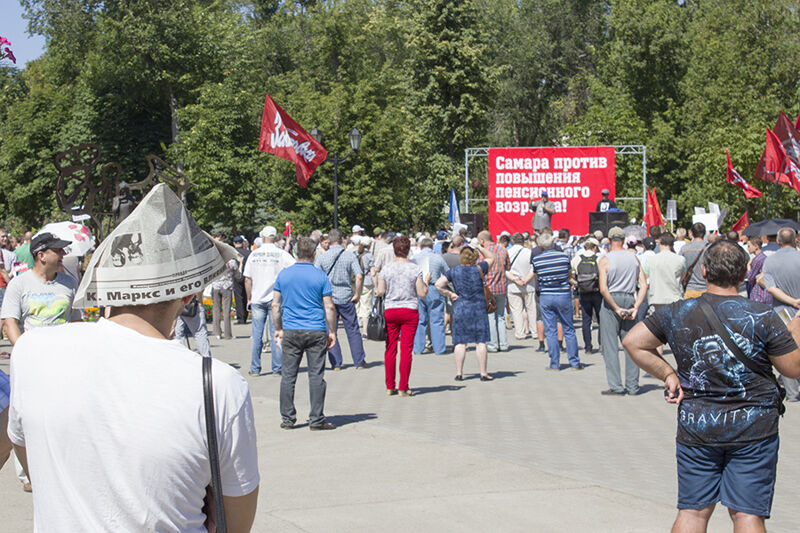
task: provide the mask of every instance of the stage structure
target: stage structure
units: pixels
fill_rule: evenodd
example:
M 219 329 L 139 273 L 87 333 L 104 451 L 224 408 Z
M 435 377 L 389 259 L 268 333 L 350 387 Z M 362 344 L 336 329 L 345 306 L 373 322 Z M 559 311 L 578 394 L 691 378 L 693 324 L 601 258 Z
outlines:
M 489 228 L 494 234 L 503 231 L 530 231 L 532 215 L 529 209 L 530 199 L 540 199 L 542 190 L 548 190 L 550 200 L 556 205 L 556 213 L 552 218 L 552 228 L 568 228 L 575 234 L 586 234 L 589 226 L 589 213 L 594 211 L 596 204 L 601 198 L 600 191 L 604 188 L 610 189 L 612 200 L 641 200 L 644 214 L 646 207 L 647 185 L 646 162 L 646 145 L 618 145 L 613 146 L 548 147 L 466 148 L 465 153 L 465 183 L 464 212 L 469 213 L 469 202 L 486 201 L 489 205 Z M 631 155 L 642 156 L 642 197 L 615 197 L 616 156 L 627 156 Z M 469 172 L 471 158 L 487 156 L 489 180 L 488 198 L 469 198 L 470 179 Z

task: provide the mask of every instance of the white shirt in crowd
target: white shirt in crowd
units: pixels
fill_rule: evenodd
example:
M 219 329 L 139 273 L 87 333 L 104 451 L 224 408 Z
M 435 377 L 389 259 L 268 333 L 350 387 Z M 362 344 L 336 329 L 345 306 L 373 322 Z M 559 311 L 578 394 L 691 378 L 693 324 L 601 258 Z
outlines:
M 532 250 L 523 246 L 518 244 L 514 244 L 507 250 L 509 259 L 509 263 L 513 262 L 509 270 L 514 275 L 523 278 L 529 274 L 531 270 L 530 258 Z M 530 292 L 535 290 L 535 283 L 533 279 L 525 287 L 523 292 L 523 288 L 512 282 L 507 282 L 507 292 L 512 293 Z
M 34 531 L 162 531 L 205 532 L 205 515 L 200 511 L 211 478 L 205 428 L 201 356 L 168 340 L 149 337 L 102 318 L 96 323 L 78 323 L 27 331 L 15 345 L 11 362 L 12 390 L 8 432 L 13 443 L 26 448 L 30 476 L 34 484 Z M 257 488 L 259 480 L 253 411 L 247 383 L 235 369 L 214 359 L 212 371 L 223 495 L 233 497 L 244 496 Z
M 249 255 L 243 274 L 246 278 L 250 278 L 252 283 L 251 294 L 251 303 L 264 304 L 272 301 L 274 284 L 277 277 L 281 270 L 295 264 L 296 260 L 287 252 L 273 243 L 265 243 Z

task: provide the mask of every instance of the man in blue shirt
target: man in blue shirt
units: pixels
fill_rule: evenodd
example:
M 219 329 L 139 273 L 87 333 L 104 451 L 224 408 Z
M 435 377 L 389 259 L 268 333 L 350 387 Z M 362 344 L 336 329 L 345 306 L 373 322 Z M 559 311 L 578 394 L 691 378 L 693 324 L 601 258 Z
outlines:
M 414 340 L 413 352 L 420 355 L 425 349 L 426 332 L 430 326 L 430 335 L 433 351 L 437 354 L 444 354 L 446 350 L 445 327 L 444 315 L 445 305 L 444 297 L 434 286 L 435 282 L 449 269 L 441 255 L 434 253 L 432 249 L 434 244 L 432 239 L 428 237 L 423 237 L 420 242 L 421 251 L 411 260 L 420 267 L 424 275 L 430 272 L 431 280 L 428 292 L 425 298 L 419 298 L 419 321 Z
M 311 430 L 334 430 L 334 425 L 326 421 L 323 413 L 326 388 L 324 377 L 325 363 L 325 353 L 336 344 L 336 311 L 332 297 L 332 288 L 327 276 L 312 263 L 316 246 L 315 240 L 301 236 L 297 244 L 297 263 L 281 271 L 275 281 L 272 308 L 275 325 L 275 341 L 283 350 L 280 396 L 281 428 L 292 429 L 296 421 L 296 410 L 294 404 L 294 393 L 298 370 L 304 351 L 307 359 L 310 394 L 309 426 Z

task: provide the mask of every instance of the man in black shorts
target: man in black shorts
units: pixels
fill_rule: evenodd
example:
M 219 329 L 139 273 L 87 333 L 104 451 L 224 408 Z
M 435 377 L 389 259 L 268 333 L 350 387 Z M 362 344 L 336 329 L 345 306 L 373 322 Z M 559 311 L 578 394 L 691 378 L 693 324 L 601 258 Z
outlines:
M 765 532 L 764 520 L 770 516 L 778 454 L 778 418 L 784 404 L 772 371 L 773 365 L 782 375 L 800 377 L 800 318 L 790 319 L 787 325 L 770 306 L 738 297 L 738 286 L 746 275 L 748 257 L 737 244 L 721 239 L 707 249 L 701 270 L 708 286 L 707 294 L 661 306 L 631 330 L 622 343 L 640 368 L 665 382 L 667 402 L 678 404 L 677 459 L 678 481 L 678 514 L 672 533 L 704 531 L 717 501 L 728 507 L 736 531 Z M 677 363 L 677 371 L 657 355 L 657 348 L 664 343 L 670 343 Z

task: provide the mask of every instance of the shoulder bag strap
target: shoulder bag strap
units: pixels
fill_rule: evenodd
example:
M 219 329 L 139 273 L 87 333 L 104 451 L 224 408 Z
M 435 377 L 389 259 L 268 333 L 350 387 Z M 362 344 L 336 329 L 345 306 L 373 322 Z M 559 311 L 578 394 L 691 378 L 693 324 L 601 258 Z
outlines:
M 705 245 L 687 270 L 688 275 L 687 284 L 682 287 L 685 292 L 687 285 L 688 287 L 688 283 L 691 279 L 692 274 L 695 267 L 697 263 L 704 253 L 709 245 Z
M 333 269 L 341 256 L 344 252 L 346 250 L 342 249 L 336 257 L 334 261 L 326 272 L 326 276 L 331 274 L 330 273 Z
M 509 271 L 512 268 L 514 263 L 524 249 L 524 247 L 521 249 L 520 249 L 514 257 L 509 266 Z
M 216 514 L 217 533 L 227 533 L 227 529 L 224 509 L 216 430 L 212 382 L 212 359 L 208 357 L 202 357 L 203 386 L 207 439 L 211 472 L 211 481 L 213 496 L 213 503 Z
M 777 386 L 778 386 L 777 380 L 772 372 L 766 372 L 760 368 L 742 352 L 741 348 L 735 343 L 709 303 L 702 297 L 702 296 L 697 298 L 698 304 L 712 328 L 723 340 L 728 348 L 736 358 L 750 370 L 755 373 L 764 377 Z

